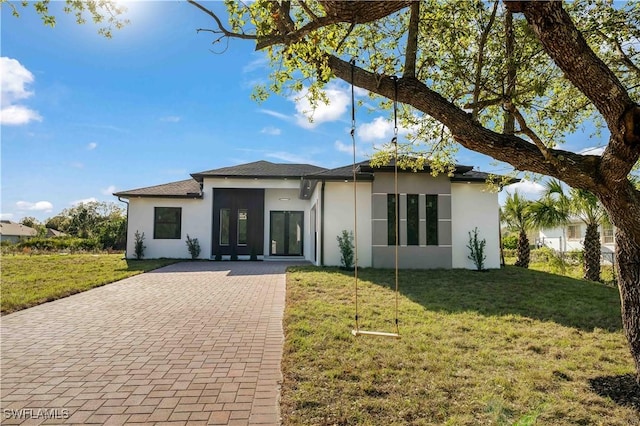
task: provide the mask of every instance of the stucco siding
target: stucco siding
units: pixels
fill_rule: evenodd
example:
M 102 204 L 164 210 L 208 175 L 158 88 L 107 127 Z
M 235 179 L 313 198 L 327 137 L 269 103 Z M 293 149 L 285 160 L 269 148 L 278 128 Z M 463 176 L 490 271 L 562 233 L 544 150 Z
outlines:
M 354 195 L 352 182 L 326 182 L 325 190 L 324 223 L 324 265 L 335 266 L 340 265 L 340 251 L 338 247 L 337 236 L 342 234 L 342 230 L 354 231 Z M 362 267 L 370 267 L 372 254 L 371 248 L 372 244 L 371 213 L 371 183 L 367 182 L 357 183 L 358 237 L 358 265 Z
M 126 258 L 135 258 L 135 231 L 144 232 L 145 258 L 190 258 L 186 243 L 187 234 L 192 238 L 197 238 L 201 248 L 200 258 L 207 259 L 211 256 L 211 195 L 205 193 L 204 199 L 131 198 L 129 202 L 127 245 Z M 154 239 L 154 207 L 181 207 L 181 239 Z
M 452 218 L 451 222 L 452 232 L 452 268 L 474 269 L 475 267 L 472 261 L 468 259 L 469 251 L 467 247 L 469 240 L 469 233 L 477 226 L 480 239 L 486 239 L 485 253 L 486 255 L 485 268 L 500 268 L 499 233 L 499 213 L 498 194 L 489 190 L 485 184 L 475 183 L 470 184 L 464 183 L 452 183 L 451 188 L 451 202 Z

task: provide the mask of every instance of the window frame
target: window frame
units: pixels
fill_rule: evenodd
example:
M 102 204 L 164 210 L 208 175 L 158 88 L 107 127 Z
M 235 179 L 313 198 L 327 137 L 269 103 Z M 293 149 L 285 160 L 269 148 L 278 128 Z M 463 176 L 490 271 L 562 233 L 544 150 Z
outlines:
M 407 194 L 406 197 L 407 211 L 406 215 L 407 229 L 406 236 L 407 246 L 418 246 L 420 243 L 420 219 L 419 194 Z M 415 232 L 409 230 L 411 229 L 415 229 Z

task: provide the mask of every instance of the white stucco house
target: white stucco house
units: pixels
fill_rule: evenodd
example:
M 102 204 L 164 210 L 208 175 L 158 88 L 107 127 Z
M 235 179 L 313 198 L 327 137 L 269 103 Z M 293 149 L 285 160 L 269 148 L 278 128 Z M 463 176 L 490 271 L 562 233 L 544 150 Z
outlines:
M 572 218 L 567 225 L 561 227 L 540 229 L 538 232 L 537 244 L 541 246 L 549 247 L 559 252 L 582 251 L 586 230 L 586 224 L 578 218 Z M 600 233 L 601 251 L 605 255 L 615 253 L 614 227 L 610 224 L 601 224 L 598 228 Z
M 134 233 L 145 233 L 145 258 L 188 258 L 189 254 L 185 242 L 187 235 L 200 241 L 202 259 L 213 259 L 218 255 L 227 260 L 232 255 L 247 259 L 252 253 L 261 259 L 295 259 L 306 260 L 316 265 L 340 265 L 340 253 L 336 237 L 344 230 L 354 231 L 354 190 L 352 165 L 334 169 L 328 169 L 306 164 L 278 164 L 266 160 L 194 173 L 186 180 L 114 193 L 121 201 L 128 203 L 127 257 L 134 258 Z M 399 232 L 399 268 L 474 268 L 468 257 L 469 232 L 478 227 L 480 237 L 486 239 L 486 268 L 500 268 L 498 194 L 490 191 L 485 183 L 487 175 L 466 166 L 457 165 L 453 176 L 440 175 L 434 178 L 428 170 L 418 172 L 400 171 L 398 182 L 399 206 L 395 205 L 394 175 L 392 166 L 372 168 L 367 161 L 356 165 L 359 267 L 392 268 L 395 262 L 395 232 Z M 396 213 L 399 218 L 398 230 L 395 226 Z

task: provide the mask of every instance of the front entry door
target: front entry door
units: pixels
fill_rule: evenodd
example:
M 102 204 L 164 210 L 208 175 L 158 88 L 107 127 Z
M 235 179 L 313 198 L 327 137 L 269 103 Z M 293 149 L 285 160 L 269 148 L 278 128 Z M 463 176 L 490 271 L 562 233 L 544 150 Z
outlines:
M 264 189 L 213 189 L 213 254 L 230 255 L 262 255 L 264 243 Z
M 270 255 L 277 256 L 303 256 L 304 211 L 270 211 Z

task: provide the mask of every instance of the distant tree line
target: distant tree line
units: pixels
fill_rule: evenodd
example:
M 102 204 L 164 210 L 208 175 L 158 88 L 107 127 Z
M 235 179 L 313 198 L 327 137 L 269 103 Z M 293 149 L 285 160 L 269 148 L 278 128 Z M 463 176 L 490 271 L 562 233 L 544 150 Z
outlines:
M 41 222 L 33 217 L 25 217 L 19 222 L 38 231 L 37 237 L 29 242 L 30 245 L 38 244 L 36 240 L 43 239 L 47 234 L 47 228 L 61 231 L 71 238 L 87 240 L 81 245 L 101 249 L 125 250 L 126 241 L 126 211 L 115 203 L 105 202 L 85 202 L 64 210 L 58 214 Z

